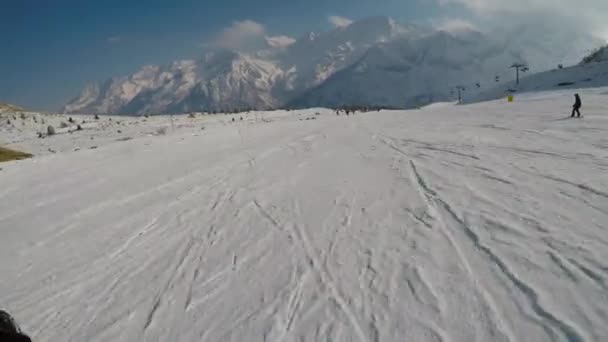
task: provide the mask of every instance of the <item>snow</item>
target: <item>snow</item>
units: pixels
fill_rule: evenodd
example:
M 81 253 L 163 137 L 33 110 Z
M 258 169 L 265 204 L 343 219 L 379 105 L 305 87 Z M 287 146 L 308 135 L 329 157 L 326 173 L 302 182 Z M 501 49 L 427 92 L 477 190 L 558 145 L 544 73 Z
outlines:
M 93 127 L 83 131 L 42 139 L 50 146 L 71 135 L 74 144 L 86 144 L 93 134 L 100 143 L 97 149 L 63 150 L 0 166 L 0 302 L 36 341 L 573 341 L 604 341 L 608 339 L 608 146 L 607 89 L 579 89 L 585 102 L 583 119 L 567 119 L 572 95 L 560 92 L 528 94 L 509 104 L 503 100 L 464 106 L 438 105 L 412 111 L 386 111 L 347 116 L 320 109 L 296 111 L 174 118 L 175 127 L 162 136 L 147 135 L 170 118 L 130 118 L 133 140 L 115 141 L 115 127 Z M 37 146 L 29 137 L 10 146 Z M 12 139 L 7 130 L 0 130 L 0 143 Z

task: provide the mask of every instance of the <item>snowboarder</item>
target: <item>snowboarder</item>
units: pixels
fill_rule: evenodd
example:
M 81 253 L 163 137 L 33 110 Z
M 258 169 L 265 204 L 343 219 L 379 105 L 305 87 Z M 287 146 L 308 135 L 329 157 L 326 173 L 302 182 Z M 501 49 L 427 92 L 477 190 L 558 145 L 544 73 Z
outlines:
M 0 341 L 7 342 L 31 342 L 30 338 L 22 333 L 19 327 L 14 320 L 7 312 L 0 310 Z
M 574 103 L 572 112 L 571 117 L 575 117 L 575 113 L 576 113 L 578 118 L 582 117 L 581 116 L 580 108 L 582 107 L 582 102 L 579 94 L 578 93 L 574 95 L 575 97 L 575 103 Z

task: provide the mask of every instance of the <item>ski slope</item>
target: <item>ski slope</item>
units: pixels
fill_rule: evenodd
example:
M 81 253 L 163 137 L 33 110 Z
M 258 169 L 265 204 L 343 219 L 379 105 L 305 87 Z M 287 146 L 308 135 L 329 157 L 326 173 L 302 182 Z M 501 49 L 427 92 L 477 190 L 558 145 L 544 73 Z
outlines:
M 584 119 L 566 119 L 573 98 L 567 93 L 541 93 L 518 97 L 513 104 L 498 101 L 465 106 L 433 106 L 419 110 L 360 114 L 348 117 L 324 111 L 313 120 L 301 120 L 315 111 L 275 113 L 269 121 L 246 120 L 212 126 L 204 131 L 181 130 L 162 136 L 143 135 L 90 149 L 70 150 L 0 166 L 0 306 L 10 311 L 35 341 L 570 341 L 608 341 L 608 89 L 582 89 Z

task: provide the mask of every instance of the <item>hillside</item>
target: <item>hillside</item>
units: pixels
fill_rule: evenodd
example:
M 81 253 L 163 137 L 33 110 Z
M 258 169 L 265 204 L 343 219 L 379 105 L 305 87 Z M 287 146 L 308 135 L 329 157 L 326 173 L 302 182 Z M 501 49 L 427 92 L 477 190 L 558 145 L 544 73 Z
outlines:
M 584 58 L 581 64 L 585 64 L 601 62 L 608 62 L 608 44 L 607 46 L 600 48 L 596 50 L 592 53 Z
M 22 108 L 11 104 L 5 103 L 0 102 L 0 113 L 17 113 L 22 112 L 25 110 Z
M 605 47 L 584 58 L 584 60 L 579 64 L 561 69 L 556 69 L 531 75 L 522 79 L 519 85 L 512 81 L 484 92 L 465 98 L 465 103 L 472 103 L 492 100 L 504 97 L 511 93 L 523 93 L 555 90 L 582 89 L 604 87 L 608 86 L 608 47 Z

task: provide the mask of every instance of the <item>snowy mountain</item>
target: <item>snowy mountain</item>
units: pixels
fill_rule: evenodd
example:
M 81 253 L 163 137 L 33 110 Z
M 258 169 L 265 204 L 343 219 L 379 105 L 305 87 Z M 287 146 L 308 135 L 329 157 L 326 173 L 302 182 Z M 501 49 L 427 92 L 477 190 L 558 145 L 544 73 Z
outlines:
M 372 17 L 323 33 L 307 33 L 288 46 L 278 47 L 269 40 L 267 49 L 249 53 L 230 51 L 210 51 L 199 59 L 176 62 L 166 66 L 146 66 L 134 74 L 87 86 L 78 97 L 68 103 L 61 111 L 68 113 L 153 114 L 211 110 L 226 110 L 250 108 L 264 109 L 291 106 L 384 105 L 398 107 L 414 107 L 436 101 L 454 98 L 453 88 L 458 85 L 466 86 L 470 94 L 489 89 L 497 76 L 503 78 L 510 77 L 511 73 L 507 66 L 516 61 L 527 62 L 535 71 L 546 70 L 596 43 L 592 38 L 580 39 L 575 47 L 560 44 L 549 37 L 541 44 L 535 44 L 534 39 L 517 39 L 527 31 L 497 32 L 486 35 L 474 31 L 447 33 L 410 25 L 402 25 L 387 17 Z
M 112 79 L 102 83 L 87 86 L 78 97 L 64 107 L 62 112 L 69 113 L 81 112 L 123 114 L 147 114 L 201 110 L 216 110 L 253 107 L 261 109 L 279 107 L 311 88 L 322 83 L 337 71 L 351 64 L 372 46 L 408 34 L 415 34 L 423 30 L 412 26 L 401 26 L 391 19 L 384 17 L 373 17 L 324 33 L 309 33 L 284 49 L 271 46 L 265 50 L 248 54 L 231 51 L 216 51 L 205 54 L 200 60 L 177 62 L 170 66 L 147 66 L 132 76 Z
M 260 108 L 273 108 L 279 105 L 272 93 L 276 83 L 282 79 L 284 73 L 274 63 L 231 52 L 225 52 L 224 54 L 211 56 L 212 61 L 205 65 L 202 78 L 189 92 L 186 97 L 165 107 L 166 112 L 185 112 L 203 109 L 218 110 L 229 108 L 245 108 L 249 107 Z M 146 104 L 146 98 L 140 104 Z M 139 102 L 134 109 L 138 107 Z
M 297 76 L 291 80 L 294 89 L 301 90 L 321 84 L 337 71 L 353 63 L 358 59 L 370 48 L 378 44 L 386 42 L 402 36 L 412 36 L 421 34 L 424 30 L 415 26 L 404 26 L 397 24 L 394 20 L 384 17 L 371 17 L 354 23 L 346 27 L 339 28 L 323 34 L 310 33 L 298 40 L 287 50 L 285 55 L 281 57 L 281 65 L 287 70 L 295 70 Z
M 126 77 L 114 78 L 99 84 L 88 85 L 79 96 L 64 107 L 63 112 L 68 113 L 84 112 L 97 113 L 146 113 L 161 110 L 163 106 L 185 98 L 189 93 L 190 89 L 198 82 L 200 65 L 193 61 L 179 61 L 165 67 L 152 65 L 145 66 L 133 75 Z
M 550 69 L 561 63 L 575 63 L 589 46 L 598 46 L 601 41 L 589 36 L 584 36 L 577 39 L 568 32 L 556 28 L 552 31 L 542 32 L 542 39 L 534 39 L 530 27 L 520 27 L 510 31 L 498 31 L 487 34 L 469 30 L 450 33 L 440 31 L 424 35 L 405 36 L 374 46 L 357 62 L 332 76 L 327 81 L 292 101 L 291 105 L 295 107 L 358 105 L 384 106 L 402 108 L 414 108 L 434 102 L 453 100 L 457 98 L 455 87 L 463 86 L 468 98 L 494 88 L 497 80 L 513 79 L 513 71 L 508 67 L 515 62 L 524 63 L 536 72 Z M 560 41 L 572 39 L 571 49 L 564 49 Z
M 398 107 L 416 107 L 433 102 L 449 100 L 453 96 L 452 91 L 455 86 L 479 83 L 482 74 L 489 78 L 514 60 L 520 58 L 516 54 L 506 53 L 479 33 L 472 32 L 455 36 L 442 31 L 419 37 L 407 37 L 380 44 L 368 50 L 361 59 L 344 70 L 333 75 L 328 81 L 292 102 L 293 107 L 323 106 L 363 105 Z
M 74 113 L 78 112 L 122 114 L 156 114 L 166 112 L 180 112 L 199 109 L 209 109 L 232 108 L 236 104 L 259 107 L 273 107 L 278 104 L 270 94 L 277 79 L 283 73 L 272 62 L 261 60 L 251 56 L 229 51 L 220 51 L 207 54 L 198 61 L 188 60 L 176 62 L 169 66 L 146 66 L 132 76 L 112 79 L 103 83 L 91 85 L 85 88 L 80 96 L 64 107 L 64 113 Z

